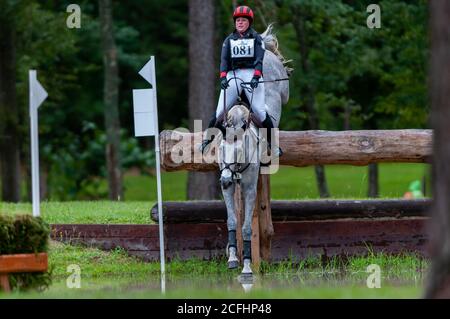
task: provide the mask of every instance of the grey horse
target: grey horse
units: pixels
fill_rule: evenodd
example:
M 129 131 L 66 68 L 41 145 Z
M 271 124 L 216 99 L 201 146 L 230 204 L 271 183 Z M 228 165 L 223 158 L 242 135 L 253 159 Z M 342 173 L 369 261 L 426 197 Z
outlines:
M 236 183 L 240 183 L 244 205 L 244 222 L 242 227 L 243 245 L 243 257 L 244 263 L 242 274 L 252 274 L 251 263 L 251 240 L 252 232 L 251 228 L 252 216 L 255 204 L 258 178 L 260 167 L 261 148 L 258 130 L 254 124 L 248 122 L 249 110 L 244 106 L 239 104 L 232 107 L 228 112 L 225 120 L 226 134 L 221 140 L 218 155 L 219 167 L 221 171 L 220 181 L 227 210 L 228 246 L 227 245 L 228 265 L 229 269 L 238 268 L 236 229 L 237 223 L 234 198 Z M 265 31 L 261 34 L 266 49 L 263 64 L 265 87 L 265 105 L 267 113 L 272 117 L 274 125 L 278 127 L 281 116 L 281 107 L 289 101 L 289 81 L 272 81 L 280 79 L 287 79 L 292 70 L 286 66 L 287 62 L 278 50 L 278 42 L 273 32 L 272 24 Z
M 250 266 L 251 256 L 251 221 L 256 198 L 257 186 L 260 164 L 259 160 L 261 149 L 259 145 L 258 128 L 252 123 L 249 127 L 245 127 L 248 122 L 249 111 L 245 105 L 236 105 L 228 112 L 226 124 L 226 137 L 221 140 L 218 153 L 221 175 L 220 179 L 222 191 L 227 210 L 228 246 L 228 252 L 229 256 L 228 265 L 231 269 L 238 267 L 238 260 L 236 254 L 237 241 L 236 236 L 237 221 L 234 197 L 236 188 L 236 183 L 240 183 L 244 207 L 244 222 L 242 227 L 244 268 L 242 273 L 248 274 L 252 273 Z

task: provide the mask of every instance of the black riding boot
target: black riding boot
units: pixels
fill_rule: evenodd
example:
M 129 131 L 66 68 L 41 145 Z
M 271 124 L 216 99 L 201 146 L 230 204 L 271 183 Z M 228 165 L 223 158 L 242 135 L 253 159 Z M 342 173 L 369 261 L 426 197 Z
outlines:
M 222 132 L 225 137 L 225 129 L 221 123 L 217 123 L 216 124 L 217 120 L 216 116 L 215 111 L 210 121 L 207 129 L 215 127 L 218 128 L 222 131 Z M 212 135 L 209 139 L 205 139 L 202 141 L 201 148 L 202 153 L 204 153 L 205 150 L 208 145 L 214 140 L 215 136 L 216 135 Z
M 274 127 L 274 125 L 271 118 L 268 113 L 266 113 L 266 117 L 264 121 L 262 122 L 263 126 L 263 127 L 267 129 L 267 141 L 269 149 L 272 150 L 271 146 L 272 138 L 272 130 Z M 278 147 L 278 154 L 275 155 L 278 156 L 278 157 L 282 155 L 283 153 L 280 147 Z

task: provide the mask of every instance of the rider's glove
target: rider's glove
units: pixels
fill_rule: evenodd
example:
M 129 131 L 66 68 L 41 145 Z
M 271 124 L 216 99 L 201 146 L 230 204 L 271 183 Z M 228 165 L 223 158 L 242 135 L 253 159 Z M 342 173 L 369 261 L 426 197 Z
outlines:
M 255 75 L 255 77 L 254 75 L 250 83 L 250 84 L 253 89 L 256 89 L 258 86 L 259 81 L 260 77 L 260 76 Z
M 226 77 L 222 77 L 221 80 L 221 88 L 224 90 L 228 88 L 229 86 L 228 82 Z

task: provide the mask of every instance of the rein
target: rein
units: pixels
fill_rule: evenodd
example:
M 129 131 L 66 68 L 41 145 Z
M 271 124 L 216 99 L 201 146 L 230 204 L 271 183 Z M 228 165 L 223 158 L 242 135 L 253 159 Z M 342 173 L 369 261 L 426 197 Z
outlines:
M 284 81 L 288 81 L 291 79 L 287 78 L 283 78 L 279 79 L 271 80 L 266 80 L 260 81 L 257 83 L 270 83 Z M 249 85 L 252 83 L 250 82 L 243 82 L 242 81 L 241 86 L 244 85 Z

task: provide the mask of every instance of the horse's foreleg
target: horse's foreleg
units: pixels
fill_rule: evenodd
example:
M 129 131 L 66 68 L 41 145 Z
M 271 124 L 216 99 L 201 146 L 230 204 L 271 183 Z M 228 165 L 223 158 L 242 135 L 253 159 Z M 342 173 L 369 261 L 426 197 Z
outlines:
M 252 228 L 251 230 L 253 212 L 255 204 L 256 196 L 256 190 L 257 192 L 256 185 L 251 184 L 253 185 L 243 186 L 243 192 L 245 200 L 245 216 L 244 223 L 242 228 L 243 238 L 243 246 L 244 244 L 243 250 L 244 268 L 242 273 L 253 273 L 250 267 L 251 259 L 251 246 Z
M 236 230 L 237 221 L 236 217 L 234 201 L 234 197 L 235 185 L 232 185 L 226 189 L 222 189 L 225 203 L 227 210 L 227 219 L 228 239 L 228 243 L 227 252 L 229 256 L 228 263 L 228 268 L 233 269 L 238 267 L 237 249 Z

